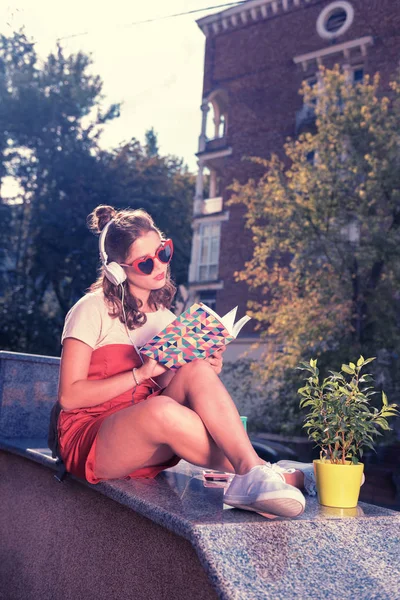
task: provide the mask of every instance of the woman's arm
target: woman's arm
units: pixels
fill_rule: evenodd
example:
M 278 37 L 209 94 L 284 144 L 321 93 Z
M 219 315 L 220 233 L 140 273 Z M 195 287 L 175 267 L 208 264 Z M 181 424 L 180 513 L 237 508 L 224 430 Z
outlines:
M 136 384 L 131 370 L 100 380 L 87 380 L 92 352 L 92 347 L 75 338 L 66 338 L 64 341 L 61 359 L 58 398 L 59 403 L 64 410 L 69 410 L 94 406 L 101 404 L 133 388 Z M 150 359 L 146 363 L 137 369 L 136 374 L 140 383 L 149 377 L 156 376 L 165 372 L 165 367 Z
M 158 376 L 153 378 L 156 382 L 161 388 L 167 387 L 167 386 L 173 378 L 176 372 L 169 369 L 165 372 Z

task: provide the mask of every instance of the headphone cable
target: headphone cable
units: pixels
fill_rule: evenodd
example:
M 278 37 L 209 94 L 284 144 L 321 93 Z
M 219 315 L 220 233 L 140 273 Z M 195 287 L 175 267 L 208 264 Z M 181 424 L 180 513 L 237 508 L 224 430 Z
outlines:
M 121 283 L 122 295 L 122 307 L 124 318 L 124 324 L 127 334 L 139 357 L 143 366 L 144 362 L 144 361 L 139 350 L 138 349 L 134 341 L 131 337 L 129 330 L 127 326 L 127 321 L 124 306 L 124 287 L 123 283 Z M 162 389 L 161 386 L 150 377 L 149 379 L 160 389 Z

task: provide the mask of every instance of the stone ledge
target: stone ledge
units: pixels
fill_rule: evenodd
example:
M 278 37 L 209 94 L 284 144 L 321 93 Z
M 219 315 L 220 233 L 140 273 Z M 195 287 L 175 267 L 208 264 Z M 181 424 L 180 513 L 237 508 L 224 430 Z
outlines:
M 0 351 L 0 437 L 30 438 L 35 437 L 42 439 L 47 436 L 51 409 L 57 398 L 60 358 L 46 356 Z
M 307 503 L 306 511 L 301 517 L 292 520 L 280 518 L 268 520 L 254 513 L 234 509 L 223 504 L 223 488 L 205 488 L 200 469 L 182 460 L 178 465 L 159 474 L 155 479 L 115 480 L 94 485 L 70 475 L 62 483 L 67 486 L 69 477 L 130 508 L 191 542 L 206 573 L 220 598 L 226 600 L 248 600 L 294 598 L 316 600 L 321 598 L 362 599 L 378 598 L 383 600 L 397 597 L 400 574 L 398 555 L 400 536 L 400 513 L 360 502 L 357 509 L 340 510 L 320 506 L 315 498 L 306 497 Z M 44 439 L 9 439 L 2 437 L 0 441 L 0 449 L 20 455 L 55 471 L 56 463 Z
M 27 362 L 42 363 L 49 364 L 53 364 L 60 365 L 60 358 L 44 355 L 30 354 L 26 353 L 22 353 L 7 351 L 0 351 L 0 360 L 13 360 Z

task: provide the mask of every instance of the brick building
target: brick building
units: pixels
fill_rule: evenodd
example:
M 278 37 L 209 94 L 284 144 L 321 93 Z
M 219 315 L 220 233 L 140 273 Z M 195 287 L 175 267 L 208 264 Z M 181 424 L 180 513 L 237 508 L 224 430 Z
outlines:
M 304 79 L 315 83 L 319 63 L 331 68 L 338 62 L 356 82 L 366 74 L 381 73 L 381 82 L 384 88 L 399 64 L 400 50 L 400 0 L 248 0 L 237 6 L 199 19 L 197 23 L 206 37 L 201 129 L 197 155 L 199 168 L 194 202 L 192 255 L 189 273 L 189 291 L 193 300 L 202 300 L 222 315 L 237 304 L 239 317 L 245 313 L 247 300 L 251 297 L 245 283 L 235 283 L 233 275 L 252 255 L 252 242 L 250 232 L 244 228 L 244 206 L 225 206 L 230 194 L 228 187 L 236 178 L 242 183 L 260 176 L 259 167 L 241 158 L 247 156 L 269 157 L 275 151 L 282 159 L 285 140 L 313 127 L 314 116 L 298 92 Z M 245 326 L 239 340 L 229 346 L 231 358 L 240 354 L 256 336 L 251 322 Z

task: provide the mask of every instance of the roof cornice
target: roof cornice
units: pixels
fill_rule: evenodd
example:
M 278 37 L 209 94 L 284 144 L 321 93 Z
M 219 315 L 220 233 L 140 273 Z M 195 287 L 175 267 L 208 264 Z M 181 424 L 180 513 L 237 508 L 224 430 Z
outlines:
M 280 13 L 288 12 L 292 8 L 289 8 L 289 0 L 247 0 L 246 2 L 218 13 L 203 17 L 195 21 L 206 36 L 221 33 L 225 31 L 272 17 Z M 313 0 L 294 0 L 292 4 L 295 8 L 308 4 Z

